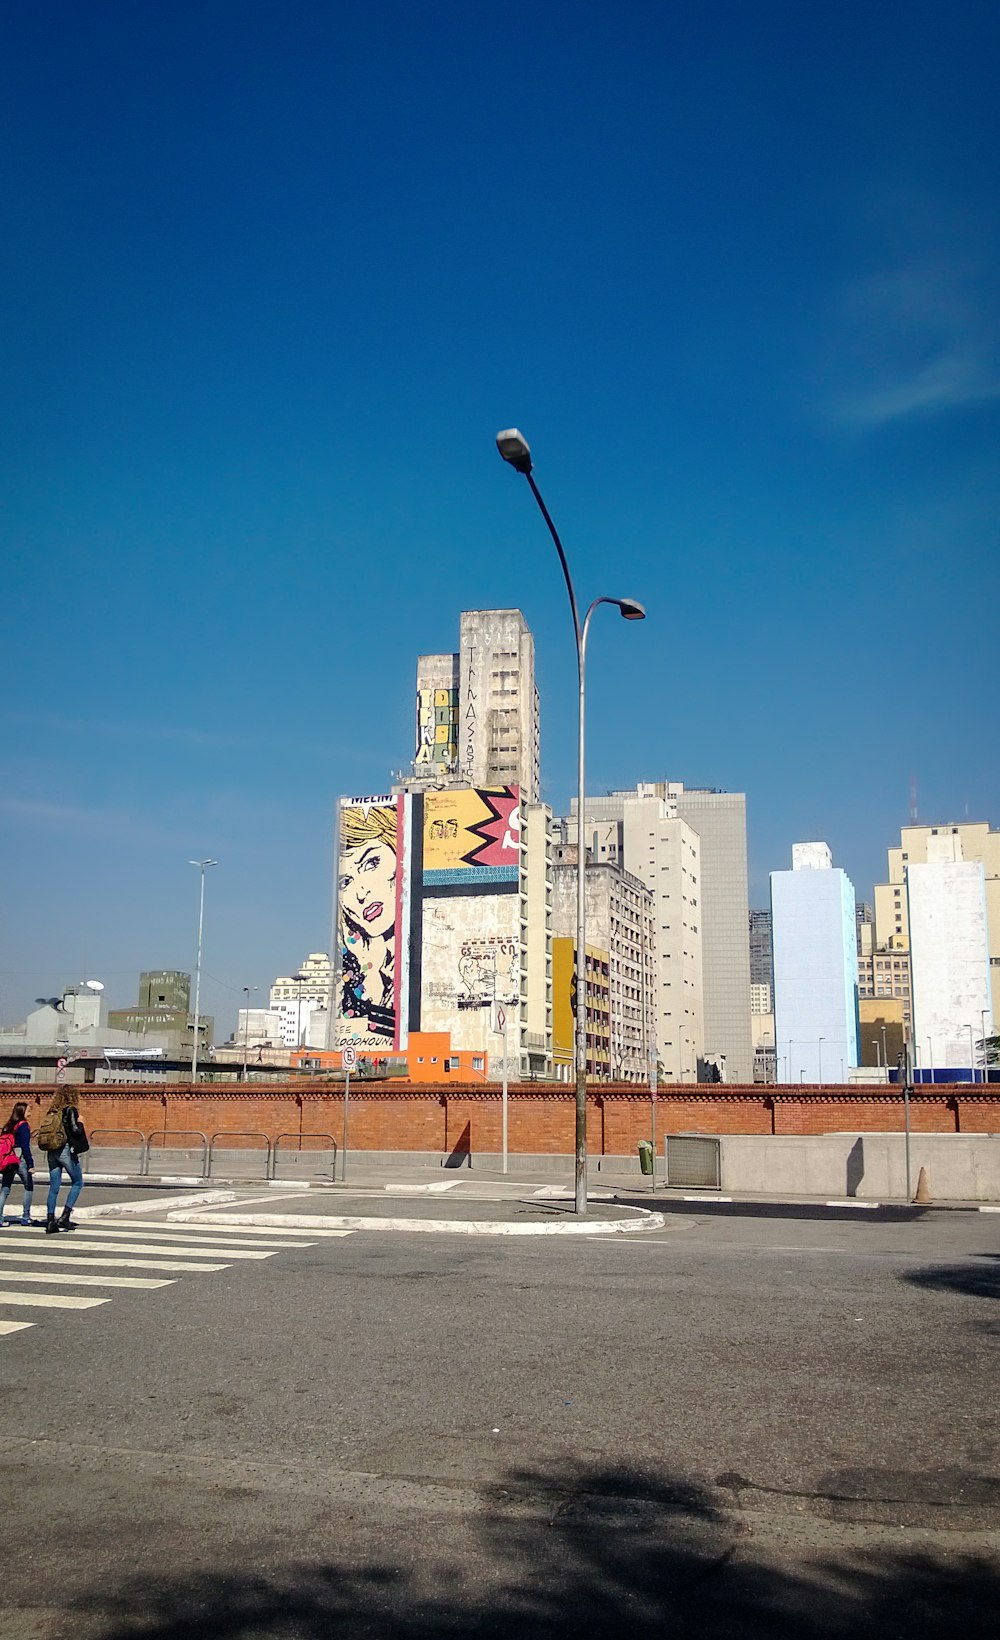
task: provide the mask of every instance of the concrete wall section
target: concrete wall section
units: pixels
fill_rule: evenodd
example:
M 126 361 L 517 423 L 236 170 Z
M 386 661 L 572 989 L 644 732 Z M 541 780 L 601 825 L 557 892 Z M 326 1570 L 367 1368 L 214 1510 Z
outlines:
M 727 1192 L 893 1201 L 906 1200 L 905 1136 L 895 1132 L 840 1133 L 817 1136 L 787 1137 L 724 1136 L 721 1140 L 721 1188 Z M 956 1135 L 918 1133 L 911 1139 L 911 1190 L 916 1187 L 919 1167 L 927 1168 L 932 1197 L 949 1200 L 1000 1201 L 1000 1133 Z

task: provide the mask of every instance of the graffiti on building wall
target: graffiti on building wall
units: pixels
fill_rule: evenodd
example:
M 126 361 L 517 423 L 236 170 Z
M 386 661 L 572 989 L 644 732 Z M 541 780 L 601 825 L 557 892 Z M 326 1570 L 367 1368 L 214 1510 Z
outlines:
M 501 934 L 472 937 L 463 940 L 459 948 L 457 1004 L 459 1008 L 480 1008 L 489 1006 L 495 1000 L 515 1005 L 518 1000 L 520 989 L 520 947 L 518 942 Z
M 427 793 L 424 802 L 422 878 L 425 892 L 451 885 L 465 889 L 474 882 L 517 885 L 520 853 L 520 799 L 517 785 L 493 789 L 466 788 Z
M 383 1048 L 399 1045 L 398 1011 L 399 989 L 397 954 L 402 858 L 401 800 L 390 797 L 347 800 L 340 808 L 338 876 L 338 917 L 342 972 L 335 1045 Z
M 441 687 L 429 687 L 418 690 L 417 701 L 417 747 L 415 761 L 416 765 L 439 765 L 448 769 L 454 764 L 458 749 L 458 690 Z

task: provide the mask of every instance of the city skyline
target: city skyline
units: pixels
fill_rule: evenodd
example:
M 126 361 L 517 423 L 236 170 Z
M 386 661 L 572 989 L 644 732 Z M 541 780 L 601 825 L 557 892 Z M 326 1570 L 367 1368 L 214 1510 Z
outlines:
M 564 589 L 544 526 L 492 443 L 499 426 L 521 425 L 582 594 L 639 597 L 649 616 L 639 629 L 596 621 L 589 668 L 588 787 L 593 794 L 665 779 L 747 793 L 751 906 L 796 840 L 824 837 L 866 900 L 909 809 L 913 776 L 921 821 L 1000 819 L 990 686 L 1000 439 L 1000 228 L 992 159 L 1000 142 L 996 13 L 972 3 L 794 15 L 777 2 L 684 17 L 641 3 L 623 20 L 554 3 L 533 16 L 530 52 L 503 19 L 447 5 L 422 18 L 390 2 L 376 17 L 262 5 L 247 29 L 232 8 L 172 7 L 152 34 L 134 7 L 102 0 L 93 8 L 5 9 L 0 67 L 12 152 L 3 417 L 6 589 L 0 1015 L 8 1021 L 61 984 L 98 976 L 124 1005 L 150 965 L 192 970 L 198 904 L 190 857 L 218 858 L 207 892 L 202 1008 L 232 1019 L 242 992 L 330 943 L 331 814 L 338 794 L 384 791 L 413 753 L 413 656 L 451 652 L 460 609 L 520 608 L 534 635 L 541 706 L 542 799 L 565 814 L 573 787 L 574 661 Z

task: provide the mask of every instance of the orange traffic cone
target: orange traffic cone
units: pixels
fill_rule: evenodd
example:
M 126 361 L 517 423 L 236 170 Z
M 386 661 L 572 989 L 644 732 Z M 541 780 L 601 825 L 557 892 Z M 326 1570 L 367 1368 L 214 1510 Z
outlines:
M 914 1204 L 925 1205 L 930 1204 L 932 1199 L 930 1193 L 928 1177 L 926 1167 L 920 1166 L 917 1185 L 913 1200 Z

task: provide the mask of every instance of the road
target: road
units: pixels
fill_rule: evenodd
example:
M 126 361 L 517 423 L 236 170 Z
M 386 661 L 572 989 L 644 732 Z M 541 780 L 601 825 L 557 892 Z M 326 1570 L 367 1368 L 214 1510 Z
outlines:
M 963 1211 L 907 1215 L 681 1206 L 662 1231 L 633 1236 L 520 1238 L 225 1227 L 228 1208 L 211 1225 L 168 1224 L 150 1216 L 94 1223 L 52 1249 L 37 1233 L 5 1231 L 0 1246 L 0 1291 L 52 1292 L 105 1302 L 53 1310 L 0 1303 L 2 1317 L 32 1324 L 0 1337 L 4 1413 L 4 1539 L 9 1576 L 0 1630 L 3 1640 L 175 1640 L 368 1635 L 417 1640 L 438 1636 L 803 1636 L 992 1635 L 1000 1586 L 996 1360 L 1000 1331 L 1000 1217 Z M 83 1278 L 162 1283 L 103 1288 Z

